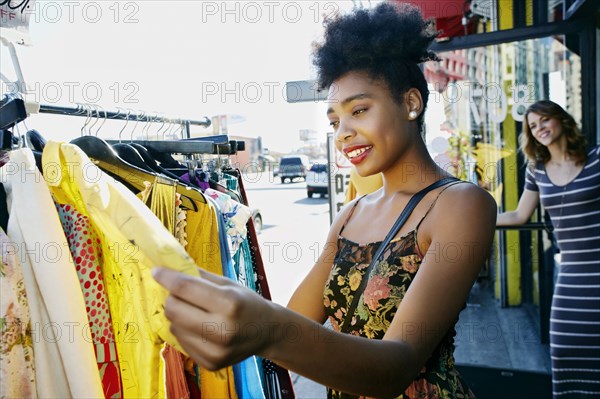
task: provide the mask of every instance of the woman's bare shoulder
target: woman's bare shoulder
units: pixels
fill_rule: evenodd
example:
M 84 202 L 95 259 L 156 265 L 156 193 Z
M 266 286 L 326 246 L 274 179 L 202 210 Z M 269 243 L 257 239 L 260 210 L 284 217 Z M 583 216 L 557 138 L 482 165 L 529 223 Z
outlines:
M 440 197 L 437 206 L 437 216 L 449 220 L 458 220 L 467 223 L 476 223 L 483 218 L 491 218 L 492 215 L 494 219 L 497 212 L 497 206 L 493 197 L 485 190 L 479 187 L 475 184 L 465 182 L 463 183 L 455 184 L 447 189 Z

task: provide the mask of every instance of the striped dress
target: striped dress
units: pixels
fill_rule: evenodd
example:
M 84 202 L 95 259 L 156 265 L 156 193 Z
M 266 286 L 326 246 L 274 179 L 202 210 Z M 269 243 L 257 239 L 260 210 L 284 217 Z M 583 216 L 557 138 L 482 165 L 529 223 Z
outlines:
M 552 367 L 553 391 L 554 398 L 600 398 L 600 170 L 600 146 L 590 150 L 585 166 L 574 180 L 563 186 L 558 186 L 552 183 L 546 174 L 544 165 L 539 163 L 531 170 L 527 169 L 525 188 L 532 191 L 539 191 L 541 203 L 550 215 L 561 256 L 561 262 L 553 297 L 550 320 L 550 339 Z

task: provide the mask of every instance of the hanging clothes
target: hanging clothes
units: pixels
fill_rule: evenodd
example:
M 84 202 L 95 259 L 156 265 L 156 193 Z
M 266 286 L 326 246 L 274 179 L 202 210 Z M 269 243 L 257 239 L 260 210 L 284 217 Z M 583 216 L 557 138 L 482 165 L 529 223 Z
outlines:
M 223 267 L 221 259 L 221 250 L 219 237 L 217 211 L 215 205 L 208 200 L 206 204 L 196 203 L 197 207 L 197 211 L 187 211 L 187 218 L 186 233 L 189 238 L 195 237 L 189 240 L 187 250 L 198 266 L 208 271 L 218 275 L 223 275 Z M 200 367 L 200 389 L 202 398 L 238 398 L 235 389 L 232 367 L 227 368 L 213 372 Z
M 168 231 L 176 237 L 177 222 L 181 220 L 181 214 L 185 219 L 185 212 L 179 212 L 178 205 L 180 201 L 172 180 L 164 179 L 158 177 L 154 185 L 147 183 L 145 190 L 137 195 L 143 202 L 148 205 L 150 209 L 163 224 L 167 231 Z M 166 342 L 160 353 L 164 366 L 164 374 L 163 379 L 167 398 L 172 399 L 182 399 L 189 398 L 190 394 L 187 384 L 182 357 L 179 352 Z M 177 241 L 182 244 L 180 240 Z
M 176 207 L 177 211 L 176 215 L 174 236 L 183 247 L 187 248 L 188 243 L 186 231 L 187 219 L 187 215 L 185 211 L 181 207 L 181 201 L 180 196 L 181 195 L 177 194 Z
M 165 375 L 164 379 L 166 387 L 166 397 L 169 399 L 183 399 L 190 398 L 190 391 L 187 384 L 182 356 L 178 351 L 166 342 L 161 352 L 161 358 L 163 359 L 165 366 Z
M 245 240 L 247 233 L 247 229 L 246 224 L 252 215 L 250 208 L 234 200 L 228 195 L 212 189 L 206 189 L 204 193 L 215 201 L 223 217 L 225 224 L 225 231 L 231 246 L 231 252 L 236 253 L 243 240 Z M 231 176 L 227 176 L 231 179 L 236 179 Z
M 59 202 L 73 204 L 79 212 L 89 217 L 101 240 L 104 262 L 102 270 L 105 281 L 116 340 L 122 379 L 124 397 L 165 397 L 164 378 L 160 353 L 163 342 L 167 342 L 178 350 L 183 351 L 169 330 L 169 324 L 164 314 L 163 306 L 168 293 L 151 277 L 151 269 L 157 265 L 163 265 L 193 276 L 199 276 L 196 265 L 177 241 L 149 209 L 141 204 L 138 198 L 121 184 L 109 177 L 94 165 L 81 149 L 74 145 L 49 141 L 45 147 L 43 155 L 44 177 Z
M 222 268 L 217 217 L 215 207 L 212 203 L 204 204 L 197 203 L 197 212 L 187 211 L 185 231 L 188 238 L 188 245 L 186 249 L 189 255 L 199 267 L 215 274 L 222 274 Z
M 14 245 L 4 231 L 0 229 L 0 243 L 2 262 L 0 266 L 0 366 L 0 398 L 36 398 L 37 394 L 35 376 L 33 347 L 29 309 L 22 268 L 17 256 Z
M 90 338 L 94 345 L 97 363 L 105 398 L 122 398 L 122 393 L 120 372 L 112 321 L 109 310 L 108 299 L 105 288 L 105 284 L 101 269 L 103 261 L 103 256 L 100 239 L 91 224 L 88 217 L 78 212 L 73 206 L 66 204 L 56 204 L 57 211 L 73 258 L 81 289 L 83 294 L 89 322 Z
M 247 237 L 241 244 L 239 250 L 233 255 L 233 260 L 238 282 L 256 292 L 257 288 L 256 283 L 257 277 L 252 264 L 252 256 Z
M 232 366 L 236 392 L 240 399 L 265 399 L 263 385 L 260 377 L 261 371 L 258 366 L 259 362 L 256 356 L 251 356 Z M 215 202 L 219 231 L 219 240 L 221 247 L 221 255 L 223 271 L 223 275 L 237 282 L 237 278 L 233 264 L 229 245 L 231 238 L 226 235 L 233 230 L 226 228 L 226 220 L 228 219 L 221 211 L 219 206 Z M 209 201 L 213 201 L 214 196 L 205 192 Z M 229 206 L 232 204 L 220 197 L 221 202 L 225 202 Z M 226 195 L 216 192 L 214 192 L 220 196 Z
M 10 162 L 0 169 L 0 177 L 7 193 L 9 216 L 7 236 L 20 246 L 18 255 L 22 264 L 32 323 L 37 392 L 38 397 L 103 397 L 103 392 L 92 344 L 85 337 L 88 324 L 83 297 L 68 246 L 48 188 L 38 170 L 32 153 L 28 148 L 10 151 Z

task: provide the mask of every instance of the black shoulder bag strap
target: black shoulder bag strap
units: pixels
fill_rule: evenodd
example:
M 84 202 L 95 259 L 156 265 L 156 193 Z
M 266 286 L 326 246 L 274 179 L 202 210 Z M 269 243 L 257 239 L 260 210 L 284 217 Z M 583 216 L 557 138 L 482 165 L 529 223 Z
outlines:
M 355 293 L 351 304 L 347 311 L 345 319 L 341 329 L 342 332 L 348 332 L 351 321 L 358 305 L 359 299 L 362 295 L 369 279 L 369 275 L 375 264 L 382 255 L 386 248 L 404 224 L 415 208 L 425 195 L 431 191 L 452 182 L 461 181 L 454 177 L 446 177 L 435 182 L 413 195 L 407 204 L 374 255 L 362 278 L 361 282 Z

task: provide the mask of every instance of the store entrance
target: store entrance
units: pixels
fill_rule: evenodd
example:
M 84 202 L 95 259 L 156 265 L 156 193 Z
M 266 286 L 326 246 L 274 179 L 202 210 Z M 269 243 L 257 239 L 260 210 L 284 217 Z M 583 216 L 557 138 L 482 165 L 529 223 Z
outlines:
M 542 99 L 549 99 L 561 105 L 580 123 L 582 119 L 582 65 L 580 56 L 568 48 L 566 34 L 438 53 L 443 62 L 426 64 L 425 74 L 432 90 L 430 96 L 426 140 L 431 153 L 438 164 L 456 176 L 476 183 L 487 190 L 497 201 L 500 211 L 515 209 L 524 186 L 525 161 L 519 151 L 518 137 L 522 129 L 523 115 L 529 104 Z M 516 228 L 498 229 L 492 255 L 480 274 L 458 323 L 455 355 L 458 368 L 478 396 L 488 398 L 525 397 L 551 397 L 551 368 L 548 329 L 557 253 L 549 224 L 539 209 L 532 223 Z

